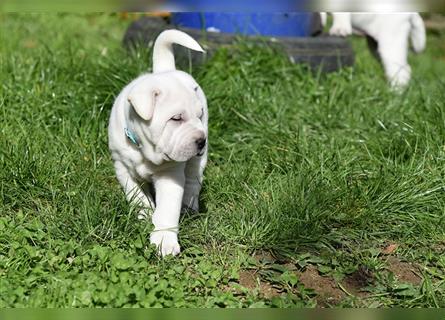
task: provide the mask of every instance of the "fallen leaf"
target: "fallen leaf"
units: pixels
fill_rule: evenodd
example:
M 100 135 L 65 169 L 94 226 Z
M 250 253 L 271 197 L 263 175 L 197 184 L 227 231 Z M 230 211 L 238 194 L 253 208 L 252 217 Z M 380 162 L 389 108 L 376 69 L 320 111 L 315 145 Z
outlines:
M 392 243 L 388 245 L 381 251 L 382 253 L 383 254 L 388 255 L 394 253 L 398 247 L 398 245 L 394 243 Z

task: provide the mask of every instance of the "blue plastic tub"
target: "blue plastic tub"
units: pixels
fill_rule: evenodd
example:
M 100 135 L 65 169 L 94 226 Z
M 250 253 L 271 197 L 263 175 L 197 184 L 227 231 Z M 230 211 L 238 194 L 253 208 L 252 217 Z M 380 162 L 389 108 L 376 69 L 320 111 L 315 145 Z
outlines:
M 172 20 L 173 24 L 184 27 L 199 29 L 204 29 L 208 31 L 231 33 L 246 35 L 278 36 L 295 37 L 301 37 L 310 36 L 310 29 L 312 14 L 304 12 L 276 13 L 220 13 L 206 12 L 202 13 L 198 12 L 179 12 L 172 15 Z

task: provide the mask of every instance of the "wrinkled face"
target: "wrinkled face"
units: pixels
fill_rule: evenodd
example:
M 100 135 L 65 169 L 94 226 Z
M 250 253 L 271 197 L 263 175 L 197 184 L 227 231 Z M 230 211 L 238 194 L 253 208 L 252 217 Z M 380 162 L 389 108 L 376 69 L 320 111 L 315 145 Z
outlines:
M 146 128 L 149 132 L 150 140 L 155 146 L 156 152 L 161 153 L 166 161 L 186 161 L 197 155 L 202 155 L 206 147 L 207 141 L 207 127 L 206 100 L 204 94 L 199 86 L 190 75 L 179 71 L 174 71 L 166 74 L 155 74 L 156 80 L 156 90 L 152 93 L 153 105 L 153 112 Z

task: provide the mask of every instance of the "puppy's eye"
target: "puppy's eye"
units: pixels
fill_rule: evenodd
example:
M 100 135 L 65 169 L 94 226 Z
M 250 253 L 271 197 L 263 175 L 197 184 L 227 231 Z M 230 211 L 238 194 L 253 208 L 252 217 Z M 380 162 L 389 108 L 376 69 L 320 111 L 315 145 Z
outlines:
M 195 88 L 194 86 L 194 91 L 197 92 L 199 87 L 197 85 Z
M 174 116 L 169 120 L 177 121 L 181 121 L 182 120 L 182 116 L 183 115 L 179 114 Z

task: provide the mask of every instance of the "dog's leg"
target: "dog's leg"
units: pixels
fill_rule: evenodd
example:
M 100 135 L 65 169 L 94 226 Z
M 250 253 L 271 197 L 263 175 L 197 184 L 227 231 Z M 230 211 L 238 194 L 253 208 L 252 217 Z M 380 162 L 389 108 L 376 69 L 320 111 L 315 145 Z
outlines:
M 202 185 L 204 168 L 205 168 L 207 160 L 207 149 L 204 154 L 199 157 L 195 157 L 189 160 L 186 165 L 185 172 L 185 181 L 184 194 L 182 202 L 183 207 L 190 209 L 194 211 L 199 211 L 199 196 Z
M 408 29 L 404 30 L 399 30 L 382 35 L 378 40 L 378 50 L 385 72 L 387 78 L 392 88 L 396 90 L 400 90 L 407 85 L 410 79 L 411 71 L 407 58 L 408 52 Z
M 114 165 L 118 181 L 119 181 L 123 188 L 126 195 L 126 197 L 129 202 L 141 207 L 143 208 L 138 212 L 138 219 L 147 219 L 147 214 L 146 210 L 154 210 L 154 204 L 153 200 L 149 194 L 145 194 L 139 184 L 132 178 L 127 169 L 121 162 L 115 160 Z
M 329 31 L 330 36 L 331 35 L 344 37 L 352 34 L 351 14 L 346 12 L 338 13 L 340 12 L 336 13 L 332 13 L 333 17 L 333 24 Z
M 163 171 L 162 174 L 155 174 L 153 178 L 156 196 L 156 208 L 152 217 L 152 221 L 155 228 L 150 237 L 150 242 L 156 245 L 160 254 L 164 256 L 169 254 L 176 255 L 180 252 L 180 247 L 178 243 L 178 231 L 181 206 L 184 190 L 185 177 L 184 172 L 184 165 L 181 165 L 167 171 Z

